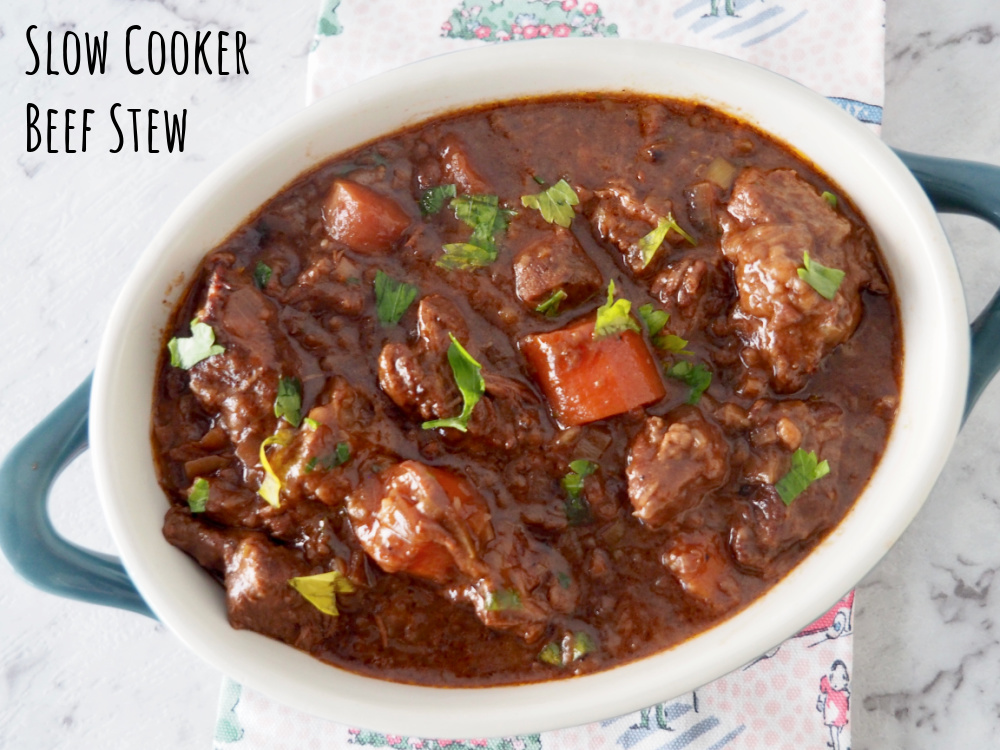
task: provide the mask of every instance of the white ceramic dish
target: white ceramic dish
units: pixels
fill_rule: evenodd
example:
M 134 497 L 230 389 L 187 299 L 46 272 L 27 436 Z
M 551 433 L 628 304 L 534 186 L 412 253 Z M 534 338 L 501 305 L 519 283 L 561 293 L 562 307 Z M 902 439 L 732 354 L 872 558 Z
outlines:
M 930 203 L 908 169 L 869 130 L 819 96 L 780 76 L 712 53 L 664 45 L 610 40 L 564 40 L 487 47 L 432 59 L 374 78 L 317 104 L 253 144 L 211 175 L 177 210 L 140 259 L 115 308 L 103 340 L 92 390 L 90 437 L 99 492 L 107 520 L 129 575 L 156 615 L 196 653 L 228 675 L 288 705 L 341 722 L 415 736 L 459 737 L 519 734 L 596 721 L 665 700 L 692 689 L 750 661 L 822 613 L 863 576 L 891 546 L 921 506 L 942 467 L 961 422 L 970 357 L 964 300 L 952 255 Z M 161 529 L 166 502 L 155 475 L 150 448 L 150 402 L 161 330 L 183 285 L 203 255 L 298 174 L 332 156 L 386 133 L 446 111 L 490 101 L 560 92 L 627 90 L 702 101 L 754 123 L 807 155 L 850 195 L 874 229 L 900 295 L 905 358 L 899 415 L 882 462 L 863 495 L 839 527 L 789 576 L 746 610 L 698 637 L 658 655 L 595 675 L 542 684 L 480 689 L 437 689 L 384 682 L 341 671 L 261 635 L 229 628 L 222 590 L 195 563 L 164 540 Z

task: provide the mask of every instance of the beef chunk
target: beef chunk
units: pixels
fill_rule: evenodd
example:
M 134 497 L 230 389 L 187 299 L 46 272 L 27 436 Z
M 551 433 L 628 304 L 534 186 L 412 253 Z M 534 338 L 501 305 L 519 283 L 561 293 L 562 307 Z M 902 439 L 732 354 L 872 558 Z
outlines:
M 790 470 L 792 453 L 799 449 L 815 452 L 820 460 L 827 460 L 834 469 L 840 465 L 846 438 L 843 412 L 838 406 L 822 401 L 777 400 L 765 399 L 755 403 L 748 414 L 750 443 L 753 449 L 742 469 L 749 492 L 731 500 L 735 510 L 728 541 L 734 557 L 747 570 L 763 573 L 774 558 L 821 533 L 836 521 L 838 495 L 835 482 L 821 480 L 813 483 L 787 507 L 773 486 Z
M 353 251 L 363 254 L 383 253 L 389 251 L 402 237 L 410 223 L 410 217 L 395 200 L 366 186 L 344 179 L 334 180 L 324 205 L 324 219 L 328 233 L 332 239 L 342 243 Z
M 554 611 L 569 612 L 575 604 L 576 587 L 562 585 L 557 574 L 570 569 L 557 553 L 524 534 L 522 529 L 507 528 L 496 534 L 485 500 L 467 481 L 448 471 L 406 460 L 383 472 L 347 499 L 351 521 L 361 545 L 382 569 L 390 573 L 404 572 L 440 586 L 441 593 L 449 599 L 469 601 L 484 624 L 495 629 L 510 630 L 531 641 L 540 636 Z
M 659 527 L 698 505 L 705 494 L 721 486 L 727 478 L 728 445 L 720 429 L 706 420 L 696 408 L 686 407 L 673 413 L 668 422 L 655 415 L 646 419 L 643 428 L 633 440 L 629 450 L 626 472 L 628 480 L 628 496 L 634 508 L 634 515 L 652 527 Z
M 229 621 L 234 628 L 252 630 L 305 649 L 325 637 L 331 637 L 336 631 L 338 617 L 323 613 L 288 584 L 291 578 L 327 572 L 304 561 L 299 550 L 274 544 L 261 534 L 248 534 L 228 557 L 224 580 Z
M 472 163 L 465 145 L 457 135 L 448 134 L 441 141 L 439 155 L 445 183 L 455 183 L 459 193 L 468 195 L 487 194 L 491 192 L 489 185 Z
M 355 532 L 363 548 L 387 573 L 403 572 L 441 584 L 449 583 L 459 577 L 476 580 L 486 574 L 481 558 L 484 547 L 494 534 L 489 512 L 485 503 L 467 482 L 446 471 L 429 467 L 414 461 L 405 461 L 383 472 L 376 482 L 370 482 L 348 499 L 348 506 Z
M 231 529 L 224 530 L 193 517 L 189 509 L 182 505 L 172 505 L 166 513 L 163 529 L 164 538 L 171 544 L 183 551 L 212 573 L 220 577 L 225 573 L 226 562 L 247 532 L 237 532 Z
M 725 310 L 731 298 L 731 284 L 727 272 L 723 267 L 723 258 L 714 253 L 706 258 L 690 255 L 672 262 L 653 280 L 651 291 L 659 299 L 670 318 L 664 330 L 686 338 L 694 332 L 708 329 L 713 324 L 720 313 Z
M 550 237 L 531 243 L 519 252 L 514 261 L 515 286 L 518 297 L 529 309 L 534 309 L 560 290 L 567 296 L 562 307 L 577 305 L 593 295 L 601 286 L 602 278 L 600 272 L 594 263 L 585 253 L 571 232 L 561 227 L 555 227 Z
M 400 409 L 425 420 L 448 418 L 462 413 L 463 401 L 447 358 L 451 335 L 467 346 L 468 328 L 458 308 L 443 297 L 431 295 L 421 299 L 418 311 L 418 336 L 414 344 L 390 342 L 383 347 L 379 357 L 379 382 L 382 389 Z M 463 448 L 473 453 L 540 442 L 545 408 L 527 386 L 513 379 L 492 373 L 484 368 L 485 395 L 475 406 L 465 435 L 446 428 L 448 440 L 463 442 Z
M 663 555 L 662 562 L 675 577 L 686 593 L 714 615 L 724 614 L 740 603 L 741 591 L 731 561 L 721 540 L 713 534 L 706 532 L 680 534 Z
M 732 316 L 733 324 L 744 343 L 771 371 L 771 385 L 778 393 L 791 393 L 803 387 L 809 376 L 817 370 L 823 358 L 853 333 L 862 316 L 861 288 L 868 287 L 883 288 L 884 282 L 876 269 L 869 239 L 851 228 L 851 224 L 822 198 L 819 192 L 792 170 L 782 169 L 767 172 L 748 167 L 737 178 L 723 223 L 722 251 L 733 267 L 739 300 Z M 835 298 L 827 300 L 797 275 L 806 253 L 817 263 L 846 272 Z
M 671 211 L 671 204 L 667 201 L 657 201 L 651 197 L 644 202 L 638 200 L 628 188 L 613 185 L 593 192 L 593 199 L 586 201 L 584 211 L 590 220 L 593 233 L 597 238 L 610 243 L 619 249 L 627 266 L 638 276 L 648 267 L 638 246 L 638 241 L 656 227 L 660 219 L 666 217 Z M 664 242 L 666 246 L 684 240 L 676 232 L 668 232 Z M 664 247 L 657 253 L 666 252 Z

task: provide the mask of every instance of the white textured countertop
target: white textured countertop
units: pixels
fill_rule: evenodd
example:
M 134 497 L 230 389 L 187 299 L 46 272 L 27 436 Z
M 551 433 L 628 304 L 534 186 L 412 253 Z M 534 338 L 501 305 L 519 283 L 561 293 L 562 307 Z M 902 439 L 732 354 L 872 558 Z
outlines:
M 0 331 L 7 355 L 0 359 L 0 456 L 90 373 L 110 307 L 140 251 L 186 193 L 225 158 L 303 106 L 306 57 L 318 9 L 312 0 L 278 3 L 265 0 L 167 0 L 125 3 L 120 0 L 7 0 L 0 16 L 0 219 L 4 295 Z M 991 746 L 1000 732 L 1000 591 L 992 588 L 1000 556 L 1000 384 L 989 388 L 962 432 L 938 485 L 912 527 L 857 589 L 852 699 L 854 750 Z M 56 598 L 30 588 L 0 560 L 0 748 L 209 748 L 221 675 L 195 658 L 163 627 L 141 616 Z M 887 0 L 886 96 L 883 138 L 910 151 L 1000 163 L 1000 80 L 1000 5 L 988 0 Z M 207 29 L 246 32 L 249 75 L 129 75 L 120 48 L 112 46 L 106 75 L 24 75 L 34 64 L 24 33 L 31 24 L 40 26 L 33 39 L 43 45 L 45 31 L 108 32 L 111 43 L 119 46 L 129 25 L 164 31 Z M 107 153 L 117 140 L 105 113 L 115 101 L 127 108 L 189 109 L 184 153 L 132 153 L 130 140 L 120 154 Z M 1000 237 L 976 220 L 947 217 L 944 224 L 957 252 L 971 312 L 978 312 L 1000 284 Z M 85 455 L 59 480 L 52 500 L 57 528 L 85 546 L 112 552 Z M 30 101 L 41 108 L 94 108 L 87 153 L 26 153 L 25 108 Z

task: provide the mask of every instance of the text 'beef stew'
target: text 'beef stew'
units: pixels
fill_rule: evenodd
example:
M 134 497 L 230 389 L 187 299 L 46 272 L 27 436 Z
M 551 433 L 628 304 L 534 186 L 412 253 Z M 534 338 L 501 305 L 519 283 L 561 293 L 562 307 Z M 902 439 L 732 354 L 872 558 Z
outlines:
M 798 156 L 745 124 L 700 105 L 631 96 L 593 96 L 515 102 L 456 113 L 386 137 L 323 165 L 286 188 L 205 259 L 168 328 L 154 396 L 153 442 L 163 486 L 171 500 L 163 533 L 225 586 L 230 623 L 285 641 L 335 665 L 388 679 L 429 684 L 493 684 L 543 680 L 602 669 L 667 648 L 741 609 L 785 575 L 838 523 L 861 492 L 881 456 L 896 413 L 902 357 L 897 301 L 869 229 L 839 189 Z

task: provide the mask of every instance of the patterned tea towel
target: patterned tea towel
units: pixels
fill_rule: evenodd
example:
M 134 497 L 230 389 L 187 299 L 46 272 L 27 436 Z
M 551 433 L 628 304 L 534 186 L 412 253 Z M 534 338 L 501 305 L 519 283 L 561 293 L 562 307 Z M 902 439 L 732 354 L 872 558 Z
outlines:
M 444 52 L 517 39 L 598 36 L 661 40 L 717 51 L 771 69 L 820 92 L 875 129 L 880 125 L 883 99 L 884 7 L 882 0 L 660 0 L 440 0 L 322 0 L 314 45 L 308 59 L 307 98 L 309 104 L 371 75 Z M 744 667 L 677 699 L 614 719 L 573 728 L 525 736 L 465 740 L 431 739 L 388 735 L 323 720 L 286 707 L 229 679 L 223 682 L 213 750 L 344 750 L 361 747 L 433 750 L 613 750 L 849 750 L 853 591 L 811 626 Z

